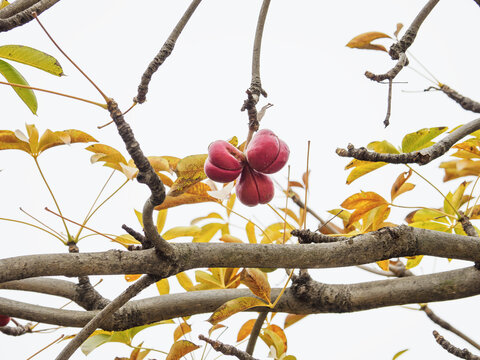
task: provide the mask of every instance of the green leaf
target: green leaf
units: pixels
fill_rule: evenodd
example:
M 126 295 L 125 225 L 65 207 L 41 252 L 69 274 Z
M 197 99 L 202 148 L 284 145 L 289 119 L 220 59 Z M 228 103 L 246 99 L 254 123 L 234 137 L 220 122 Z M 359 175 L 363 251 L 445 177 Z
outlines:
M 402 151 L 405 153 L 416 151 L 426 148 L 434 144 L 431 140 L 447 130 L 447 127 L 434 127 L 432 128 L 425 128 L 409 134 L 405 135 L 402 141 Z
M 31 66 L 47 72 L 54 75 L 59 76 L 63 76 L 63 69 L 54 57 L 43 52 L 27 46 L 17 45 L 7 45 L 3 46 L 0 46 L 0 57 L 11 60 Z
M 2 60 L 0 60 L 0 73 L 6 78 L 7 82 L 17 84 L 29 86 L 28 82 L 24 78 L 13 66 Z M 12 87 L 17 94 L 32 112 L 34 114 L 36 114 L 38 106 L 37 100 L 33 90 L 25 88 L 16 87 Z

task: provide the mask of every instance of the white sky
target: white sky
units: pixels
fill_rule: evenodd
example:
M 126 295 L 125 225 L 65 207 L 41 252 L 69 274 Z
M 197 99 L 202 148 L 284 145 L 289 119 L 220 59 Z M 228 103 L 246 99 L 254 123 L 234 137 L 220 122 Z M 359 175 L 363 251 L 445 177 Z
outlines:
M 268 110 L 261 126 L 275 131 L 290 147 L 291 178 L 298 180 L 305 169 L 307 140 L 311 140 L 310 166 L 312 173 L 308 204 L 326 218 L 325 211 L 337 207 L 348 196 L 360 190 L 373 190 L 388 199 L 391 185 L 404 166 L 389 166 L 345 186 L 347 159 L 338 158 L 333 151 L 350 143 L 364 147 L 369 141 L 386 139 L 398 146 L 404 134 L 426 127 L 446 125 L 451 128 L 477 118 L 439 93 L 406 93 L 401 90 L 420 91 L 432 84 L 406 68 L 396 80 L 405 82 L 394 87 L 391 124 L 387 129 L 382 128 L 386 105 L 387 87 L 370 81 L 362 75 L 367 70 L 381 74 L 394 64 L 385 53 L 349 49 L 344 46 L 354 36 L 367 31 L 393 32 L 398 21 L 407 27 L 426 1 L 377 0 L 324 2 L 309 0 L 295 1 L 272 1 L 265 28 L 261 68 L 262 82 L 274 107 Z M 210 142 L 236 135 L 242 142 L 247 134 L 247 115 L 239 111 L 250 83 L 251 51 L 260 1 L 209 0 L 201 4 L 180 38 L 172 55 L 154 76 L 145 104 L 137 106 L 127 117 L 146 155 L 184 156 L 205 153 Z M 64 1 L 40 16 L 43 23 L 66 52 L 124 109 L 131 105 L 141 75 L 190 2 L 182 0 L 102 1 L 85 0 L 80 2 Z M 351 314 L 313 315 L 287 330 L 289 352 L 299 359 L 324 358 L 390 359 L 399 350 L 410 348 L 400 359 L 437 358 L 452 358 L 435 343 L 431 331 L 438 328 L 422 313 L 396 307 Z M 478 55 L 477 37 L 480 8 L 472 1 L 444 0 L 438 4 L 423 26 L 411 51 L 441 81 L 469 97 L 479 100 L 477 67 Z M 35 123 L 40 131 L 78 128 L 127 154 L 113 126 L 98 131 L 97 126 L 109 121 L 108 113 L 96 107 L 38 92 L 39 114 L 34 117 L 9 88 L 0 88 L 2 102 L 1 129 L 24 129 L 24 123 Z M 109 173 L 108 169 L 89 163 L 89 155 L 80 144 L 67 148 L 51 149 L 39 159 L 65 215 L 76 220 L 82 219 Z M 31 160 L 23 152 L 0 152 L 2 201 L 0 207 L 0 216 L 27 220 L 18 210 L 19 206 L 59 229 L 61 223 L 42 209 L 53 206 Z M 32 85 L 101 101 L 97 93 L 58 52 L 36 24 L 32 23 L 1 35 L 1 44 L 28 45 L 56 56 L 68 76 L 60 79 L 21 65 L 16 66 Z M 132 209 L 141 209 L 148 194 L 146 186 L 132 182 L 91 221 L 90 226 L 107 233 L 121 234 L 123 222 L 139 229 Z M 31 229 L 5 222 L 1 224 L 4 236 L 1 257 L 67 251 L 59 242 Z M 438 314 L 475 339 L 477 331 L 472 313 L 476 314 L 477 297 L 431 305 Z M 15 338 L 0 336 L 0 346 L 13 359 L 25 359 L 64 332 Z M 398 200 L 403 205 L 441 206 L 442 198 L 420 179 L 411 177 L 418 188 Z M 334 283 L 367 281 L 379 278 L 356 269 L 331 269 L 312 272 L 318 280 Z M 171 209 L 165 228 L 188 224 L 194 217 L 223 209 L 214 205 L 197 205 Z M 158 327 L 140 334 L 135 343 L 145 338 L 145 345 L 168 351 L 172 342 L 172 326 L 163 332 Z M 265 226 L 278 219 L 267 207 L 246 208 L 238 206 L 237 211 Z M 455 189 L 459 181 L 442 184 L 438 162 L 418 169 L 445 192 Z M 105 359 L 131 353 L 125 345 L 104 345 L 89 355 L 88 359 Z M 418 274 L 464 267 L 467 263 L 425 260 Z M 26 293 L 10 294 L 5 295 L 54 307 L 63 305 L 65 300 Z M 81 251 L 102 251 L 116 246 L 99 237 L 91 237 L 79 243 Z M 98 289 L 112 298 L 128 285 L 119 277 L 110 277 Z M 239 325 L 246 319 L 235 316 L 231 330 L 220 340 L 233 344 Z M 208 328 L 204 315 L 193 319 L 195 341 L 199 332 Z M 63 342 L 38 355 L 36 359 L 52 359 L 61 349 Z M 459 347 L 471 347 L 455 336 L 440 328 L 440 333 Z M 392 220 L 400 223 L 407 212 L 392 211 Z M 125 179 L 116 173 L 111 185 L 112 190 Z M 256 357 L 265 358 L 265 349 L 259 340 Z M 286 185 L 285 168 L 274 178 Z M 140 296 L 155 296 L 157 290 L 153 286 Z M 280 272 L 271 282 L 279 286 L 284 280 Z M 281 207 L 284 201 L 278 191 L 274 202 Z M 238 218 L 239 236 L 245 223 Z M 316 228 L 315 219 L 309 219 L 309 227 Z M 79 350 L 72 359 L 84 359 Z M 152 353 L 150 357 L 164 358 Z

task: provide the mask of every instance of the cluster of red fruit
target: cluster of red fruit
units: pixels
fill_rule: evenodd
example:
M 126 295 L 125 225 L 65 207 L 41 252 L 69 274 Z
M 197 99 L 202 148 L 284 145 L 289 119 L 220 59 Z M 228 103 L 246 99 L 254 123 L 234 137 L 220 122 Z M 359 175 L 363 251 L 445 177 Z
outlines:
M 240 176 L 236 186 L 236 193 L 239 200 L 244 204 L 248 206 L 254 206 L 260 203 L 265 204 L 272 200 L 274 193 L 274 186 L 272 181 L 266 174 L 272 174 L 277 172 L 287 163 L 290 151 L 286 143 L 277 137 L 271 130 L 264 129 L 257 132 L 248 145 L 245 154 L 226 141 L 220 140 L 215 141 L 209 146 L 208 155 L 204 168 L 206 175 L 212 180 L 217 182 L 226 183 L 233 181 Z
M 11 318 L 8 316 L 4 315 L 0 315 L 0 327 L 6 326 L 9 322 Z

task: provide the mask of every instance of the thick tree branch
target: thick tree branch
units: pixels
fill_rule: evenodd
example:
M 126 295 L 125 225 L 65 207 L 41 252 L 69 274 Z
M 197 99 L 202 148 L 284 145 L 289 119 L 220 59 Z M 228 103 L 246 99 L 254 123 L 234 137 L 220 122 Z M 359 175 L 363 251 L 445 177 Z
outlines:
M 472 121 L 464 125 L 446 136 L 441 140 L 429 147 L 421 150 L 408 153 L 399 154 L 381 153 L 374 152 L 362 147 L 357 149 L 351 144 L 348 145 L 347 149 L 337 148 L 336 151 L 337 155 L 344 157 L 352 157 L 356 159 L 375 162 L 385 162 L 395 164 L 400 164 L 417 163 L 421 165 L 424 165 L 446 153 L 456 142 L 475 131 L 480 129 L 480 118 Z
M 17 0 L 12 3 L 6 7 L 0 10 L 0 19 L 3 19 L 8 18 L 32 6 L 41 0 Z
M 460 358 L 468 360 L 480 360 L 480 357 L 474 355 L 466 349 L 461 350 L 453 345 L 442 336 L 436 331 L 433 331 L 433 334 L 437 343 L 450 353 Z
M 56 360 L 65 360 L 69 359 L 82 343 L 106 320 L 110 317 L 120 308 L 132 298 L 156 281 L 158 280 L 155 276 L 146 275 L 130 286 L 116 298 L 94 316 L 71 341 L 65 347 L 56 358 Z
M 179 256 L 178 261 L 174 263 L 157 257 L 153 249 L 133 252 L 114 250 L 96 253 L 28 255 L 0 260 L 0 283 L 32 277 L 45 276 L 67 276 L 129 274 L 147 273 L 167 277 L 188 269 L 215 267 L 271 267 L 273 263 L 279 268 L 324 268 L 341 267 L 372 263 L 381 260 L 408 256 L 425 255 L 473 261 L 477 261 L 480 253 L 480 244 L 478 238 L 404 226 L 393 228 L 384 228 L 378 231 L 340 240 L 334 243 L 301 245 L 295 244 L 278 245 L 266 244 L 256 244 L 184 243 L 172 244 Z
M 351 284 L 323 284 L 310 280 L 298 281 L 285 292 L 274 311 L 301 314 L 326 313 L 341 313 L 372 309 L 389 306 L 450 300 L 472 296 L 480 294 L 480 280 L 479 271 L 473 267 L 433 274 Z M 158 296 L 157 297 L 131 301 L 121 308 L 114 316 L 104 320 L 100 327 L 106 330 L 120 330 L 172 318 L 212 312 L 227 301 L 244 296 L 252 296 L 249 289 L 227 289 L 190 292 Z M 38 322 L 74 327 L 84 327 L 99 311 L 80 311 L 57 309 L 0 298 L 0 309 L 10 316 Z M 272 289 L 271 295 L 274 300 L 282 289 Z M 251 311 L 260 311 L 254 307 Z
M 5 8 L 5 13 L 0 13 L 0 32 L 4 32 L 25 24 L 29 22 L 34 19 L 33 13 L 40 14 L 54 5 L 61 0 L 42 0 L 37 2 L 33 5 L 17 13 L 15 13 L 5 18 L 1 18 L 1 14 L 10 14 L 10 10 L 6 10 L 11 6 L 15 6 L 16 2 L 10 5 Z M 18 4 L 18 8 L 19 10 L 23 8 L 25 4 Z M 23 2 L 26 4 L 28 2 Z M 28 4 L 32 2 L 30 1 Z
M 242 351 L 231 345 L 225 344 L 221 343 L 223 342 L 213 340 L 206 337 L 202 335 L 199 335 L 199 339 L 204 341 L 211 345 L 215 351 L 220 352 L 225 355 L 235 356 L 237 358 L 241 360 L 258 360 L 249 354 L 246 352 Z
M 177 40 L 187 23 L 201 1 L 202 0 L 193 0 L 177 24 L 160 50 L 153 60 L 150 63 L 142 76 L 138 89 L 137 95 L 134 97 L 133 101 L 141 104 L 145 102 L 149 84 L 153 75 L 172 52 Z

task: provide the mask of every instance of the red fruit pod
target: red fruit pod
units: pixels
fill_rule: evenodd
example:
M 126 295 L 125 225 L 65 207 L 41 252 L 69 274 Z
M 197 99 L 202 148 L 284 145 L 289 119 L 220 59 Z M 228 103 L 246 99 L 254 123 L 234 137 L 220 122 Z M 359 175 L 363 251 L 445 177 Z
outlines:
M 225 183 L 235 180 L 240 174 L 243 168 L 245 161 L 245 156 L 242 152 L 226 141 L 222 140 L 217 140 L 210 145 L 208 151 L 208 159 L 205 161 L 204 170 L 207 177 L 214 181 Z
M 236 186 L 236 193 L 237 197 L 244 205 L 253 206 L 260 204 L 265 204 L 271 201 L 274 195 L 274 186 L 272 181 L 268 176 L 258 172 L 251 168 L 250 166 L 246 165 L 241 173 L 240 178 Z
M 9 322 L 11 318 L 8 316 L 4 315 L 0 315 L 0 327 L 6 326 Z
M 271 174 L 279 171 L 285 165 L 288 160 L 290 151 L 286 143 L 280 139 L 270 130 L 266 129 L 258 131 L 249 144 L 246 153 L 247 160 L 250 166 L 257 171 L 266 174 Z

